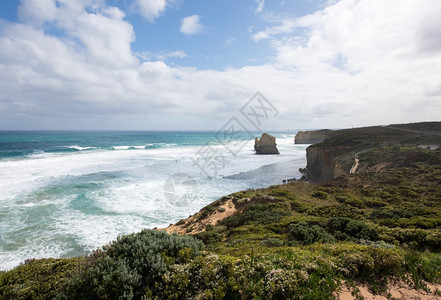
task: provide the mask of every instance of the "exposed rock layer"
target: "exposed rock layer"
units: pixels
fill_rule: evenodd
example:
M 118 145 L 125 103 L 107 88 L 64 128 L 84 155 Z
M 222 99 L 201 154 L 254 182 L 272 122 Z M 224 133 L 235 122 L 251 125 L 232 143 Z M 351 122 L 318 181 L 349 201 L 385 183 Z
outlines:
M 331 136 L 332 130 L 326 129 L 321 129 L 323 130 L 307 131 L 300 131 L 296 134 L 295 139 L 295 144 L 313 144 L 322 142 L 327 138 Z

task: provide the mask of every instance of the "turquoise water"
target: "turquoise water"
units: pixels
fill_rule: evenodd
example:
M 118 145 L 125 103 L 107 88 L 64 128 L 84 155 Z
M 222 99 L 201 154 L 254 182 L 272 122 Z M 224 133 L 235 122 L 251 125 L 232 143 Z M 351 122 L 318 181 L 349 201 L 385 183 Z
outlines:
M 262 187 L 279 183 L 286 178 L 299 177 L 298 168 L 305 166 L 305 145 L 293 145 L 294 133 L 275 133 L 281 155 L 258 156 L 254 154 L 252 135 L 237 135 L 227 140 L 213 132 L 200 132 L 84 131 L 63 131 L 0 132 L 0 270 L 10 269 L 29 258 L 54 257 L 68 257 L 84 254 L 114 239 L 119 235 L 138 231 L 144 228 L 163 227 L 187 217 L 221 196 L 243 189 Z M 216 162 L 217 166 L 210 164 L 201 165 L 207 161 Z

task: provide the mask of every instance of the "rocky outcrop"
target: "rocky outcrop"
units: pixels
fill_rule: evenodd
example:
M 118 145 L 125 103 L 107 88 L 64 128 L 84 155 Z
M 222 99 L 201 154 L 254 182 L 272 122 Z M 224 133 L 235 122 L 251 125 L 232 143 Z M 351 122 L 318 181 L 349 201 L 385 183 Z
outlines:
M 254 147 L 256 151 L 256 154 L 279 154 L 279 152 L 277 148 L 276 139 L 275 137 L 270 135 L 266 133 L 263 133 L 261 138 L 256 137 L 255 139 L 255 143 Z
M 323 142 L 326 138 L 330 137 L 332 130 L 326 129 L 321 129 L 323 130 L 307 131 L 300 131 L 296 134 L 295 139 L 295 144 L 313 144 Z
M 323 149 L 319 147 L 311 146 L 307 148 L 307 180 L 313 182 L 317 183 L 321 183 L 335 178 L 341 175 L 349 173 L 352 166 L 352 161 L 348 161 L 348 157 L 355 157 L 352 155 L 339 155 L 332 151 L 332 149 Z

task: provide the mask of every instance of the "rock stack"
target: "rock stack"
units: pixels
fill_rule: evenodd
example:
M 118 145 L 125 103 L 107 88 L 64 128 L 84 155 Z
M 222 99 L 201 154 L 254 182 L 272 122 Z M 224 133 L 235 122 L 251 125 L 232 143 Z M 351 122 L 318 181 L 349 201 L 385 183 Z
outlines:
M 256 151 L 256 154 L 280 154 L 277 148 L 276 139 L 275 137 L 270 135 L 266 133 L 263 133 L 261 138 L 256 137 L 255 139 L 255 143 L 254 147 Z

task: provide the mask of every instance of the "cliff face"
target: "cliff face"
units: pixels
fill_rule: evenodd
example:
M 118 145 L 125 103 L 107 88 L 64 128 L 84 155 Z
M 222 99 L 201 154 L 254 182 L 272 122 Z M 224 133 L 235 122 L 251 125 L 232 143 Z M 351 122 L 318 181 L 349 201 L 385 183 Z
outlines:
M 313 144 L 322 142 L 329 137 L 330 137 L 332 130 L 326 129 L 321 129 L 323 130 L 307 131 L 300 131 L 296 134 L 295 139 L 295 144 Z
M 426 145 L 432 145 L 435 150 L 441 143 L 441 122 L 405 124 L 390 126 L 378 126 L 340 130 L 324 133 L 330 135 L 323 142 L 312 145 L 307 148 L 307 179 L 312 182 L 321 183 L 345 174 L 379 171 L 392 166 L 402 166 L 408 164 L 408 162 L 425 156 L 419 149 Z M 322 131 L 299 133 L 299 138 L 316 137 L 323 133 Z M 298 139 L 296 135 L 296 144 Z
M 335 178 L 341 175 L 349 173 L 351 166 L 344 162 L 348 160 L 346 156 L 337 156 L 336 153 L 331 150 L 325 150 L 318 147 L 311 146 L 307 148 L 307 177 L 309 181 L 318 183 L 327 181 Z

